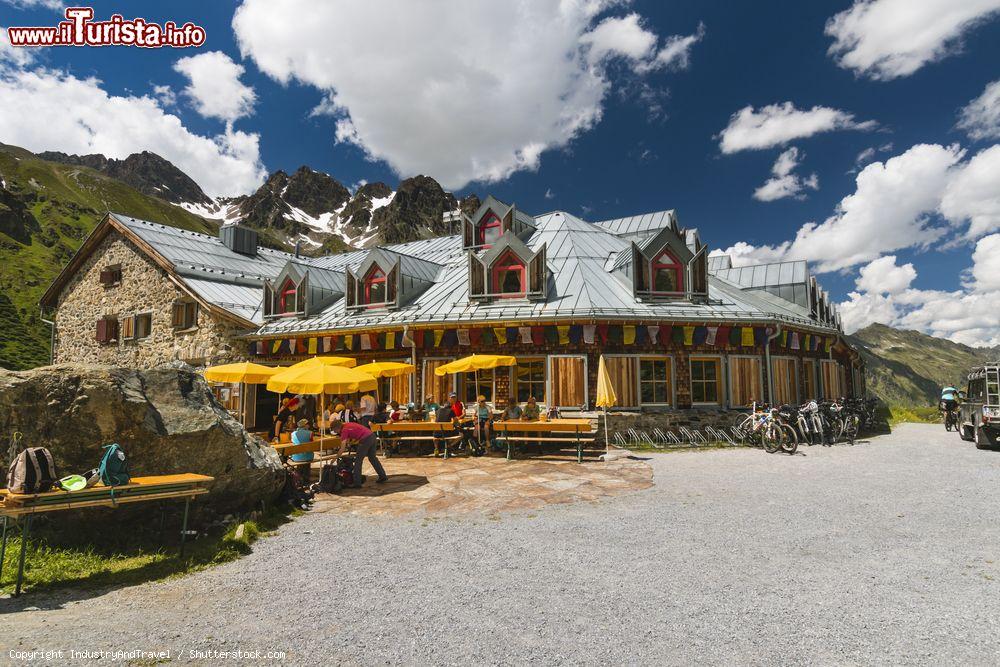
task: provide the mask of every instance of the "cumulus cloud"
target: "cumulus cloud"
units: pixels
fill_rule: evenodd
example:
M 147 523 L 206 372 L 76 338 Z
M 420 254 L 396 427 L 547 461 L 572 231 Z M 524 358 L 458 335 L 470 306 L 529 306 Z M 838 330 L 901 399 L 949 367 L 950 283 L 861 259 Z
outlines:
M 970 223 L 965 235 L 969 240 L 1000 230 L 1000 145 L 994 145 L 983 150 L 973 157 L 950 180 L 944 192 L 940 206 L 941 213 L 957 226 Z
M 240 78 L 244 72 L 244 67 L 236 63 L 226 54 L 218 51 L 211 51 L 179 59 L 174 65 L 174 69 L 185 76 L 190 81 L 184 90 L 184 95 L 189 98 L 197 112 L 207 118 L 215 118 L 231 123 L 240 118 L 251 114 L 256 98 L 253 88 L 241 83 Z
M 607 65 L 612 59 L 628 64 L 632 75 L 685 60 L 687 50 L 669 41 L 659 49 L 659 39 L 635 13 L 608 17 L 605 12 L 619 3 L 608 1 L 471 2 L 452 0 L 430 3 L 395 3 L 388 21 L 384 3 L 358 0 L 334 4 L 291 0 L 245 0 L 234 15 L 233 26 L 243 56 L 251 58 L 265 74 L 284 84 L 296 80 L 321 90 L 326 97 L 313 114 L 334 115 L 336 139 L 360 146 L 370 158 L 384 160 L 399 174 L 431 173 L 448 188 L 458 188 L 473 180 L 488 182 L 502 179 L 519 170 L 537 168 L 543 151 L 562 147 L 600 121 L 611 80 Z M 676 55 L 661 61 L 659 55 L 672 46 Z
M 780 154 L 772 168 L 772 177 L 761 186 L 756 189 L 753 195 L 754 199 L 767 202 L 790 197 L 801 199 L 805 198 L 804 190 L 808 189 L 817 190 L 819 186 L 817 175 L 814 173 L 804 178 L 799 175 L 792 173 L 799 164 L 802 157 L 797 148 L 792 147 Z
M 44 8 L 61 12 L 64 10 L 65 4 L 60 0 L 3 0 L 3 2 L 16 8 L 23 9 Z
M 973 264 L 968 273 L 972 278 L 963 289 L 951 291 L 914 289 L 910 286 L 917 273 L 911 264 L 897 265 L 895 256 L 879 258 L 862 269 L 854 290 L 839 306 L 845 330 L 849 333 L 875 322 L 902 328 L 919 330 L 929 334 L 972 346 L 994 346 L 1000 343 L 1000 233 L 980 240 L 973 256 Z
M 693 46 L 702 40 L 705 35 L 705 26 L 700 22 L 696 33 L 689 35 L 674 35 L 667 38 L 665 44 L 657 54 L 653 66 L 671 69 L 687 69 L 690 64 L 690 56 Z
M 873 121 L 856 121 L 853 114 L 829 107 L 815 106 L 807 110 L 797 109 L 792 102 L 764 106 L 757 110 L 752 106 L 747 106 L 732 115 L 726 128 L 718 135 L 721 150 L 725 155 L 745 150 L 760 150 L 782 145 L 794 140 L 810 137 L 816 134 L 837 130 L 872 130 L 878 125 Z
M 981 95 L 972 101 L 960 111 L 957 127 L 965 132 L 971 140 L 978 141 L 992 139 L 1000 139 L 1000 79 L 988 84 Z
M 800 228 L 794 240 L 771 246 L 754 247 L 744 244 L 736 250 L 746 259 L 813 259 L 819 272 L 839 270 L 876 259 L 883 254 L 904 248 L 925 246 L 941 237 L 946 231 L 933 224 L 930 216 L 939 206 L 953 169 L 965 154 L 958 146 L 943 147 L 939 145 L 919 144 L 888 161 L 871 163 L 856 176 L 856 191 L 840 200 L 836 213 L 820 223 L 808 222 Z
M 828 20 L 824 32 L 834 40 L 828 51 L 841 67 L 875 80 L 889 80 L 910 75 L 928 63 L 940 60 L 959 51 L 962 36 L 978 24 L 995 17 L 1000 8 L 1000 0 L 866 0 L 856 0 L 850 8 L 835 15 Z
M 11 65 L 18 67 L 22 67 L 31 64 L 34 60 L 33 48 L 15 47 L 10 44 L 6 26 L 0 26 L 0 66 Z
M 259 155 L 258 135 L 235 131 L 230 127 L 223 133 L 214 137 L 197 135 L 186 129 L 177 116 L 165 113 L 158 100 L 151 96 L 116 96 L 105 92 L 100 81 L 94 78 L 81 79 L 67 73 L 44 69 L 28 70 L 8 68 L 0 71 L 0 125 L 3 129 L 3 141 L 35 151 L 52 150 L 83 154 L 100 153 L 113 158 L 123 158 L 132 153 L 147 150 L 157 153 L 176 165 L 195 180 L 209 195 L 238 195 L 252 192 L 266 176 Z
M 897 265 L 897 259 L 895 255 L 887 255 L 871 262 L 860 270 L 856 285 L 859 290 L 880 294 L 896 294 L 908 289 L 918 275 L 912 263 L 907 263 L 901 266 Z

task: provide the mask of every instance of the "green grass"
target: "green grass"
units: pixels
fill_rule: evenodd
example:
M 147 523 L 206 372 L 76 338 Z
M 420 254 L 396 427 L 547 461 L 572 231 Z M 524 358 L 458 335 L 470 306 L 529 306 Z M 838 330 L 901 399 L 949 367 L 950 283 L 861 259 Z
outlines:
M 179 558 L 178 546 L 179 520 L 175 517 L 168 518 L 161 536 L 157 519 L 133 528 L 103 531 L 98 527 L 72 529 L 64 521 L 42 526 L 36 517 L 29 537 L 25 566 L 24 591 L 48 590 L 68 587 L 86 589 L 135 584 L 182 575 L 234 560 L 250 552 L 255 541 L 301 513 L 297 510 L 281 510 L 272 508 L 265 513 L 255 513 L 252 518 L 238 519 L 232 524 L 188 542 L 184 559 Z M 19 537 L 9 538 L 3 566 L 3 582 L 0 592 L 13 593 L 21 544 Z M 238 540 L 236 534 L 240 524 L 244 525 L 243 535 Z M 8 527 L 8 535 L 15 529 Z
M 941 423 L 941 418 L 939 410 L 935 407 L 922 407 L 890 406 L 889 409 L 888 421 L 891 427 L 895 426 L 901 423 Z

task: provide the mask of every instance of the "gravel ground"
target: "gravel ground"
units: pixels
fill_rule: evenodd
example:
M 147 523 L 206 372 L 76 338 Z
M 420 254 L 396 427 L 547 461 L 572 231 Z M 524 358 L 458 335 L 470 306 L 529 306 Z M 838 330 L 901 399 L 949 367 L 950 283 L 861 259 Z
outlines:
M 184 578 L 95 594 L 39 594 L 0 602 L 0 648 L 6 661 L 9 649 L 171 649 L 173 659 L 189 660 L 191 650 L 285 650 L 288 663 L 492 664 L 557 663 L 724 664 L 854 663 L 995 664 L 1000 660 L 1000 526 L 1000 452 L 980 451 L 939 426 L 905 425 L 892 434 L 856 446 L 812 447 L 793 457 L 740 449 L 653 455 L 656 487 L 632 495 L 499 518 L 379 519 L 310 514 L 257 544 L 250 557 Z

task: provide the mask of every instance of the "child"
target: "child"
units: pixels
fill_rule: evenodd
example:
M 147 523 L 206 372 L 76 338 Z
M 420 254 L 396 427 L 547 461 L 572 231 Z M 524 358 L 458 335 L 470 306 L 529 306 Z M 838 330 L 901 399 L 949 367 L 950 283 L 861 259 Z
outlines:
M 391 400 L 389 406 L 390 404 L 391 411 L 390 409 L 389 420 L 391 422 L 397 422 L 401 421 L 403 414 L 400 405 L 397 400 Z

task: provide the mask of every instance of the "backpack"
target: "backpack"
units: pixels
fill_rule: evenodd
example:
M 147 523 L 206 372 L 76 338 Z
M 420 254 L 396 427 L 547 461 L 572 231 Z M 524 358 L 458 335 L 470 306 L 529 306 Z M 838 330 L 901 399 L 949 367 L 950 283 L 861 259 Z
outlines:
M 105 451 L 98 469 L 101 482 L 106 486 L 116 486 L 128 484 L 130 480 L 127 461 L 125 453 L 117 443 L 102 447 Z
M 51 453 L 44 447 L 30 447 L 18 455 L 10 465 L 7 481 L 7 487 L 10 492 L 24 494 L 42 493 L 51 490 L 58 478 Z

